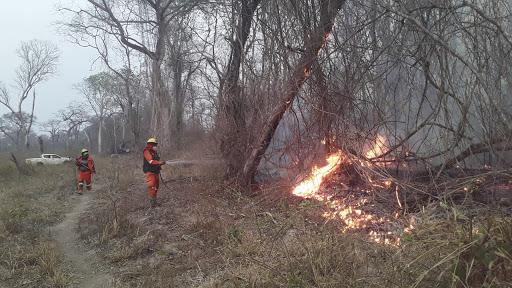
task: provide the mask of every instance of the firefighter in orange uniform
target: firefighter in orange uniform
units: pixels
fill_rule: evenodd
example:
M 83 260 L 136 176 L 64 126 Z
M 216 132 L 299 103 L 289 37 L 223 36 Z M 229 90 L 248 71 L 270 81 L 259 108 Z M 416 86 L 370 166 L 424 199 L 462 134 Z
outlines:
M 77 188 L 77 192 L 81 195 L 84 189 L 84 184 L 87 190 L 91 190 L 92 186 L 92 174 L 96 174 L 94 162 L 87 149 L 81 149 L 81 155 L 76 160 L 76 164 L 79 173 L 77 178 L 78 182 Z
M 159 186 L 159 178 L 160 174 L 161 166 L 165 164 L 165 161 L 160 161 L 160 158 L 156 150 L 158 143 L 156 138 L 150 138 L 147 140 L 147 144 L 143 152 L 143 171 L 145 174 L 146 182 L 148 189 L 148 193 L 150 201 L 150 204 L 153 209 L 157 204 L 157 199 L 156 199 Z

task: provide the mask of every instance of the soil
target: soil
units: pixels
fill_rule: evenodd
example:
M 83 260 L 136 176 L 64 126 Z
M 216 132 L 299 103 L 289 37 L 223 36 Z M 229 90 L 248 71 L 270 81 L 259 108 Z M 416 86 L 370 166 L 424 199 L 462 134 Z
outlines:
M 66 214 L 63 221 L 52 228 L 53 236 L 62 255 L 66 267 L 73 276 L 73 281 L 71 287 L 90 287 L 94 288 L 113 287 L 113 277 L 103 266 L 101 260 L 96 256 L 96 251 L 88 248 L 80 242 L 76 229 L 80 215 L 87 210 L 93 199 L 93 192 L 86 192 L 82 195 L 72 196 L 72 210 Z M 96 187 L 96 190 L 101 190 L 101 187 Z

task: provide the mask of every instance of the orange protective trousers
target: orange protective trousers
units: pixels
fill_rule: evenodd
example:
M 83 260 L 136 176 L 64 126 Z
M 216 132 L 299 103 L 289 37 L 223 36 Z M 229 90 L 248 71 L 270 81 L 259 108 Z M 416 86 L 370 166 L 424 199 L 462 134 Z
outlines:
M 157 174 L 150 172 L 146 172 L 145 175 L 146 183 L 148 187 L 148 194 L 150 198 L 155 198 L 157 197 L 157 193 L 159 186 L 159 174 Z
M 89 171 L 79 171 L 78 178 L 77 176 L 78 184 L 78 189 L 81 190 L 83 189 L 84 183 L 85 185 L 87 190 L 91 190 L 92 186 L 91 181 L 92 183 L 92 173 Z

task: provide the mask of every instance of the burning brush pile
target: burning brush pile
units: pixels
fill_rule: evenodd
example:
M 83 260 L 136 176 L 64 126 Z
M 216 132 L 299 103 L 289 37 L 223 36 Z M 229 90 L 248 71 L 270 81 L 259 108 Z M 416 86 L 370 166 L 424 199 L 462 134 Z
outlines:
M 334 221 L 339 224 L 339 228 L 342 233 L 364 233 L 374 242 L 393 245 L 400 245 L 402 239 L 410 234 L 416 227 L 418 218 L 410 213 L 432 204 L 440 209 L 445 208 L 445 214 L 454 214 L 455 219 L 463 214 L 456 211 L 462 207 L 471 217 L 470 222 L 494 205 L 506 205 L 505 214 L 512 215 L 512 175 L 509 170 L 480 172 L 475 175 L 448 177 L 441 182 L 431 181 L 427 183 L 419 181 L 415 183 L 401 181 L 391 176 L 384 162 L 370 161 L 388 153 L 385 137 L 379 135 L 365 152 L 363 157 L 357 157 L 350 153 L 339 150 L 328 155 L 321 165 L 315 166 L 293 187 L 292 194 L 298 197 L 319 201 L 325 205 L 323 216 L 326 222 Z M 405 162 L 404 168 L 409 168 Z
M 415 226 L 415 218 L 405 216 L 400 194 L 400 189 L 391 178 L 375 173 L 370 176 L 357 168 L 367 169 L 378 168 L 379 164 L 374 164 L 367 160 L 360 160 L 339 150 L 327 156 L 324 166 L 314 166 L 308 174 L 296 184 L 292 191 L 293 195 L 306 199 L 313 199 L 325 204 L 326 210 L 323 216 L 326 222 L 335 221 L 339 223 L 341 232 L 346 233 L 356 232 L 368 234 L 369 239 L 378 243 L 399 245 L 403 235 L 410 232 Z M 366 159 L 376 158 L 386 152 L 384 137 L 378 136 L 372 147 L 365 152 Z

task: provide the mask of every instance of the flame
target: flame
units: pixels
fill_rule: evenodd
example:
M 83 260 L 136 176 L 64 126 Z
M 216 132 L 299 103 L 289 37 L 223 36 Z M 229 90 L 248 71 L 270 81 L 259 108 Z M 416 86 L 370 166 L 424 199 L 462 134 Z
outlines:
M 378 157 L 388 151 L 387 146 L 387 138 L 379 133 L 374 141 L 373 140 L 372 147 L 368 150 L 367 150 L 365 154 L 366 158 L 370 159 Z
M 370 202 L 365 197 L 352 205 L 344 204 L 342 200 L 329 200 L 331 209 L 323 214 L 323 217 L 328 219 L 327 221 L 334 219 L 340 220 L 342 234 L 343 233 L 356 232 L 365 232 L 371 241 L 381 244 L 392 245 L 398 246 L 400 243 L 400 238 L 391 231 L 382 231 L 384 227 L 389 226 L 391 220 L 384 217 L 379 217 L 365 212 L 361 207 Z M 412 223 L 405 232 L 410 232 L 413 228 Z
M 328 164 L 322 167 L 314 166 L 309 176 L 295 187 L 292 193 L 297 196 L 300 196 L 306 198 L 316 198 L 317 194 L 324 179 L 333 172 L 341 165 L 342 155 L 341 150 L 328 156 L 326 160 Z
M 361 198 L 355 203 L 350 201 L 350 199 L 336 199 L 331 195 L 323 194 L 319 193 L 320 187 L 323 181 L 341 165 L 344 163 L 350 163 L 350 160 L 344 159 L 342 152 L 338 151 L 328 156 L 326 160 L 327 164 L 321 167 L 315 166 L 313 167 L 309 176 L 294 187 L 292 193 L 297 196 L 307 199 L 311 198 L 324 203 L 328 209 L 323 215 L 327 222 L 333 219 L 338 220 L 341 225 L 341 233 L 358 232 L 365 232 L 371 241 L 381 244 L 399 246 L 401 240 L 397 233 L 391 232 L 391 228 L 397 226 L 391 225 L 399 219 L 396 213 L 394 217 L 381 217 L 367 212 L 363 209 L 366 204 L 370 202 L 369 198 Z M 375 141 L 372 148 L 366 152 L 366 157 L 371 158 L 378 157 L 387 151 L 385 147 L 386 138 L 380 134 Z M 371 186 L 389 189 L 393 184 L 392 179 L 383 179 L 379 180 L 372 180 Z M 402 231 L 409 234 L 413 229 L 415 225 L 412 223 Z M 375 165 L 368 161 L 363 161 L 368 165 Z

